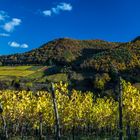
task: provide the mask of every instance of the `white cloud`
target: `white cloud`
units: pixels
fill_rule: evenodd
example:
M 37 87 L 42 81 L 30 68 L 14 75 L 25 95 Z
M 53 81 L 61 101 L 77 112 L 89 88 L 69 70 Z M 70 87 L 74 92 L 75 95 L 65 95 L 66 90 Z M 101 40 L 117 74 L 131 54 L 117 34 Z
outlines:
M 49 10 L 46 10 L 42 12 L 45 16 L 51 16 L 53 14 L 58 14 L 62 11 L 71 11 L 73 8 L 71 4 L 69 3 L 63 3 L 65 2 L 59 4 L 55 7 L 53 7 Z
M 7 14 L 8 13 L 2 10 L 0 10 L 0 30 L 3 29 L 1 30 L 5 31 L 9 33 L 2 33 L 4 32 L 0 33 L 0 37 L 9 37 L 11 32 L 15 29 L 15 27 L 20 25 L 21 23 L 21 19 L 17 18 L 12 18 Z
M 47 10 L 43 11 L 43 14 L 46 16 L 51 16 L 52 15 L 52 11 L 50 10 Z
M 9 17 L 5 11 L 0 10 L 0 21 L 4 21 L 7 17 Z
M 21 19 L 15 18 L 14 17 L 11 21 L 4 24 L 3 29 L 8 32 L 12 32 L 17 25 L 18 27 L 21 23 Z
M 12 42 L 8 42 L 8 44 L 9 46 L 17 48 L 20 47 L 20 44 L 14 41 Z
M 1 33 L 0 32 L 0 37 L 9 37 L 10 35 L 11 34 Z
M 71 11 L 72 9 L 72 5 L 68 3 L 59 3 L 61 4 L 57 6 L 57 9 L 59 9 L 63 11 Z
M 29 46 L 28 45 L 24 43 L 25 44 L 20 44 L 14 41 L 12 42 L 8 42 L 8 44 L 10 47 L 19 48 L 28 48 Z
M 23 48 L 27 48 L 30 47 L 26 44 L 21 44 L 20 47 Z

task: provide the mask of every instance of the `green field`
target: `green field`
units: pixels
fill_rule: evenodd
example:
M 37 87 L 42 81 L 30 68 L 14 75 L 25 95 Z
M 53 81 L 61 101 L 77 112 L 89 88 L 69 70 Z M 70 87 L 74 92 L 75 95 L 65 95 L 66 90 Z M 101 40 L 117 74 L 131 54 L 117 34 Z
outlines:
M 8 76 L 12 77 L 10 76 L 21 77 L 26 77 L 36 73 L 36 72 L 41 71 L 43 70 L 43 66 L 1 66 L 0 69 L 0 78 L 3 78 Z
M 60 81 L 67 81 L 67 74 L 63 73 L 51 73 L 47 74 L 48 71 L 47 70 L 52 67 L 50 66 L 1 66 L 0 69 L 0 81 L 7 80 L 5 81 L 10 81 L 16 78 L 22 78 L 26 79 L 25 78 L 34 82 L 45 83 L 47 81 L 59 82 Z
M 32 68 L 32 66 L 0 66 L 0 70 L 26 70 Z
M 65 83 L 68 79 L 67 74 L 63 73 L 56 73 L 58 74 L 54 74 L 46 76 L 45 76 L 39 80 L 38 81 L 38 82 L 42 82 L 49 81 L 56 82 L 65 81 Z

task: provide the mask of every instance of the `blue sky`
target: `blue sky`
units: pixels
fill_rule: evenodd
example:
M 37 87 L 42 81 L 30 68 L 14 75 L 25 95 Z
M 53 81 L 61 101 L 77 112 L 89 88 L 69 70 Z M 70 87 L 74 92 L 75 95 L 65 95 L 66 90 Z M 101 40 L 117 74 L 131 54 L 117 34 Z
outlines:
M 0 55 L 5 54 L 9 54 L 25 52 L 33 49 L 38 47 L 43 44 L 51 40 L 62 37 L 66 37 L 78 39 L 101 39 L 109 41 L 122 42 L 130 41 L 131 40 L 140 34 L 140 7 L 139 9 L 140 1 L 138 0 L 0 0 Z

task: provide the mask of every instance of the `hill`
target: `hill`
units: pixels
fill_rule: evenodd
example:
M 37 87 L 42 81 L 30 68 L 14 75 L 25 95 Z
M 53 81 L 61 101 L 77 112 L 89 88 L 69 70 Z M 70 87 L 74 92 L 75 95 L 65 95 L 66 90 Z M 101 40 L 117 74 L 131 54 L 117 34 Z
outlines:
M 11 55 L 3 56 L 0 57 L 3 64 L 3 65 L 14 64 L 24 64 L 22 65 L 29 64 L 47 64 L 51 61 L 56 64 L 64 64 L 71 63 L 76 60 L 80 57 L 83 56 L 87 57 L 88 55 L 92 55 L 96 53 L 111 49 L 118 45 L 118 43 L 112 43 L 100 40 L 77 40 L 65 38 L 60 38 L 62 39 L 57 39 L 49 42 L 43 45 L 39 48 L 26 53 L 20 54 Z
M 35 81 L 43 83 L 46 82 L 48 76 L 51 76 L 51 80 L 56 79 L 63 80 L 64 74 L 68 75 L 66 79 L 70 82 L 72 87 L 77 88 L 81 90 L 90 90 L 94 89 L 94 91 L 100 92 L 106 90 L 111 89 L 115 83 L 113 71 L 113 67 L 117 68 L 120 73 L 124 79 L 133 83 L 136 84 L 140 83 L 140 40 L 138 36 L 137 38 L 132 41 L 124 43 L 110 42 L 105 41 L 101 40 L 77 40 L 66 38 L 62 38 L 51 41 L 45 44 L 38 48 L 26 53 L 11 55 L 4 56 L 0 56 L 0 62 L 4 65 L 46 65 L 51 67 L 47 71 L 43 71 L 44 75 L 40 77 L 35 80 L 37 75 L 33 76 Z M 59 78 L 55 78 L 59 75 Z

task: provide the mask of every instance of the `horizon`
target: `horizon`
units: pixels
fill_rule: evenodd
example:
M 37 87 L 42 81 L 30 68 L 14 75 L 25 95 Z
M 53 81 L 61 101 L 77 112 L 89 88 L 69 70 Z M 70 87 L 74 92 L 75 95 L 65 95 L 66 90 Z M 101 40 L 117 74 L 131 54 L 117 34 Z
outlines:
M 0 55 L 4 55 L 27 52 L 33 49 L 35 49 L 46 43 L 55 39 L 62 38 L 66 38 L 82 40 L 94 40 L 98 39 L 110 42 L 127 42 L 131 41 L 135 38 L 140 35 L 140 31 L 139 24 L 140 26 L 139 13 L 140 11 L 139 6 L 140 2 L 137 0 L 124 0 L 112 1 L 110 0 L 107 2 L 103 0 L 89 0 L 85 1 L 75 0 L 35 0 L 37 1 L 29 0 L 1 0 L 0 11 Z

